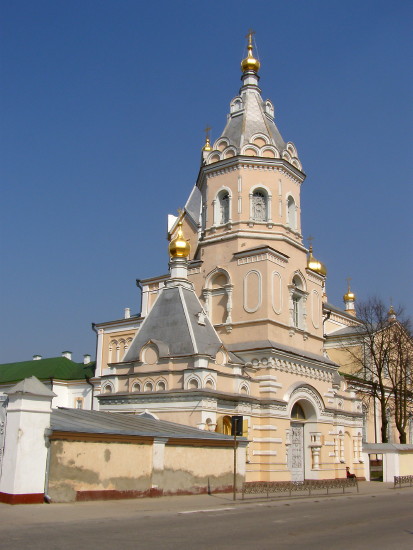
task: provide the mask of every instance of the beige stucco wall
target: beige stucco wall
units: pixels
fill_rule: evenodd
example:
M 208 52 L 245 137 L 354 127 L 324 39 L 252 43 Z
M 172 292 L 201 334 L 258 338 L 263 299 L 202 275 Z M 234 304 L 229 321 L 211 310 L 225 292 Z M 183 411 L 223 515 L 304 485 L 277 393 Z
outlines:
M 154 490 L 160 493 L 185 493 L 228 490 L 232 485 L 233 451 L 232 447 L 187 445 L 173 444 L 169 445 L 162 441 L 153 443 L 80 441 L 52 440 L 48 493 L 54 502 L 72 501 L 79 497 L 83 499 L 94 498 L 106 498 L 104 492 L 112 492 L 112 498 L 121 498 L 129 492 L 130 496 L 144 496 Z M 238 484 L 244 481 L 245 447 L 240 450 L 240 462 Z
M 51 453 L 49 483 L 49 494 L 54 501 L 69 501 L 76 500 L 76 491 L 87 491 L 108 490 L 125 491 L 130 490 L 145 491 L 151 488 L 152 456 L 152 446 L 144 444 L 91 442 L 55 440 L 51 442 Z
M 174 492 L 181 491 L 189 491 L 191 487 L 198 488 L 204 488 L 209 485 L 211 489 L 223 488 L 232 486 L 233 480 L 233 449 L 229 448 L 205 447 L 200 448 L 171 445 L 166 445 L 165 450 L 165 459 L 163 477 L 165 490 Z M 243 479 L 240 475 L 237 483 L 241 483 Z
M 411 451 L 405 451 L 400 453 L 399 456 L 399 475 L 403 476 L 404 475 L 413 475 L 413 450 Z

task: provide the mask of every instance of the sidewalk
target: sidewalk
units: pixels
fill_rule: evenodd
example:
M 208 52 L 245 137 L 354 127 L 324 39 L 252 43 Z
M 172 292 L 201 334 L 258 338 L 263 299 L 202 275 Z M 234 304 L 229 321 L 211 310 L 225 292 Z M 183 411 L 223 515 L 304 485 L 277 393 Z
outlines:
M 388 495 L 394 497 L 401 493 L 408 493 L 413 495 L 413 488 L 408 487 L 394 490 L 392 483 L 369 482 L 359 482 L 359 494 L 355 489 L 347 490 L 344 495 L 340 490 L 332 492 L 328 495 L 324 493 L 315 493 L 310 496 L 276 496 L 268 498 L 261 495 L 248 495 L 243 501 L 239 495 L 234 503 L 232 494 L 176 496 L 122 500 L 96 501 L 54 504 L 14 505 L 0 504 L 0 527 L 25 524 L 38 524 L 61 523 L 122 518 L 141 516 L 146 516 L 176 514 L 185 514 L 220 511 L 241 507 L 270 506 L 286 505 L 311 499 L 320 499 L 327 498 L 331 500 L 346 498 L 362 498 Z

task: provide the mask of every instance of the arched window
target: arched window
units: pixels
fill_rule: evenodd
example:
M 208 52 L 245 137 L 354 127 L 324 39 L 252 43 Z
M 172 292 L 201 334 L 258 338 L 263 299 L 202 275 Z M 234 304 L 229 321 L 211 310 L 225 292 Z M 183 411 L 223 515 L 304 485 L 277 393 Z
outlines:
M 254 221 L 262 222 L 267 221 L 268 215 L 268 198 L 266 192 L 262 190 L 257 190 L 253 192 L 252 199 L 252 209 L 251 216 Z
M 152 392 L 153 390 L 153 384 L 152 382 L 148 382 L 145 384 L 144 391 L 147 392 Z
M 214 225 L 222 225 L 226 224 L 231 221 L 231 197 L 230 192 L 226 189 L 222 189 L 218 193 L 213 202 L 214 218 Z
M 111 363 L 118 362 L 118 352 L 119 346 L 118 341 L 114 339 L 110 342 L 109 346 L 108 355 L 108 363 Z
M 228 192 L 225 191 L 219 194 L 219 217 L 218 221 L 220 224 L 224 224 L 228 223 L 230 216 L 229 217 L 230 203 L 230 197 Z
M 303 290 L 303 283 L 301 279 L 298 275 L 294 275 L 292 283 L 292 291 L 291 295 L 292 303 L 292 324 L 295 328 L 304 329 L 303 308 L 303 299 L 305 294 Z
M 294 200 L 292 196 L 289 196 L 287 202 L 287 218 L 288 224 L 292 229 L 296 230 L 297 228 L 297 214 L 296 205 Z
M 141 387 L 139 383 L 137 382 L 135 382 L 132 387 L 132 392 L 139 392 L 141 391 Z
M 225 287 L 228 283 L 228 279 L 224 273 L 218 272 L 211 281 L 211 313 L 210 318 L 213 324 L 222 324 L 226 322 L 228 315 L 228 295 Z
M 304 420 L 306 417 L 304 411 L 302 407 L 299 403 L 295 403 L 292 409 L 291 414 L 291 418 L 295 420 Z
M 105 393 L 112 393 L 113 390 L 111 385 L 109 384 L 108 384 L 104 386 L 103 391 Z
M 165 391 L 166 389 L 166 385 L 165 381 L 162 381 L 162 380 L 157 383 L 157 391 Z
M 197 389 L 199 388 L 199 384 L 197 379 L 193 378 L 189 381 L 188 385 L 188 389 Z
M 205 383 L 205 388 L 212 390 L 216 388 L 215 387 L 214 383 L 212 379 L 207 379 Z
M 248 395 L 249 394 L 248 387 L 247 385 L 243 384 L 240 389 L 240 393 L 244 395 Z

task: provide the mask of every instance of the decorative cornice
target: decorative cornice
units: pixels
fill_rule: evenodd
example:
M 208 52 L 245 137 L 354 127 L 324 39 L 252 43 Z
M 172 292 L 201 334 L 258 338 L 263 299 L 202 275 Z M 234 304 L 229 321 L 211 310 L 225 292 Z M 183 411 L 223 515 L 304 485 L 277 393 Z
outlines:
M 269 253 L 263 253 L 254 255 L 242 257 L 237 260 L 237 265 L 241 265 L 253 263 L 261 261 L 269 261 L 283 267 L 288 263 L 287 259 L 277 254 L 277 255 Z
M 213 177 L 241 169 L 248 170 L 271 171 L 278 171 L 293 181 L 300 185 L 305 179 L 305 174 L 284 159 L 271 159 L 267 157 L 251 157 L 240 155 L 219 161 L 218 162 L 202 166 L 200 177 L 197 179 L 202 182 L 203 177 Z

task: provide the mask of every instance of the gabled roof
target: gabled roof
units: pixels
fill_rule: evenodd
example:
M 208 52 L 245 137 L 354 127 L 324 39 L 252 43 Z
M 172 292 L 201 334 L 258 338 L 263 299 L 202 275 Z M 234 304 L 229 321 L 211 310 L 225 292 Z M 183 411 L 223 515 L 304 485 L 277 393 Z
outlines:
M 0 384 L 13 383 L 34 376 L 38 379 L 43 380 L 52 378 L 62 380 L 80 380 L 94 377 L 95 361 L 85 365 L 82 363 L 76 363 L 64 357 L 51 358 L 4 364 L 0 364 Z
M 129 415 L 117 413 L 111 413 L 99 411 L 92 411 L 76 409 L 60 408 L 53 410 L 51 416 L 51 430 L 58 431 L 101 434 L 117 434 L 137 436 L 159 437 L 187 439 L 225 440 L 232 441 L 233 437 L 226 435 L 202 430 L 192 427 L 166 421 L 149 418 L 139 415 Z
M 123 361 L 126 362 L 139 360 L 141 349 L 150 341 L 157 345 L 161 357 L 168 357 L 202 355 L 215 356 L 218 350 L 222 347 L 222 343 L 211 323 L 204 313 L 202 306 L 193 290 L 181 285 L 167 286 L 162 288 L 157 299 L 134 339 Z

